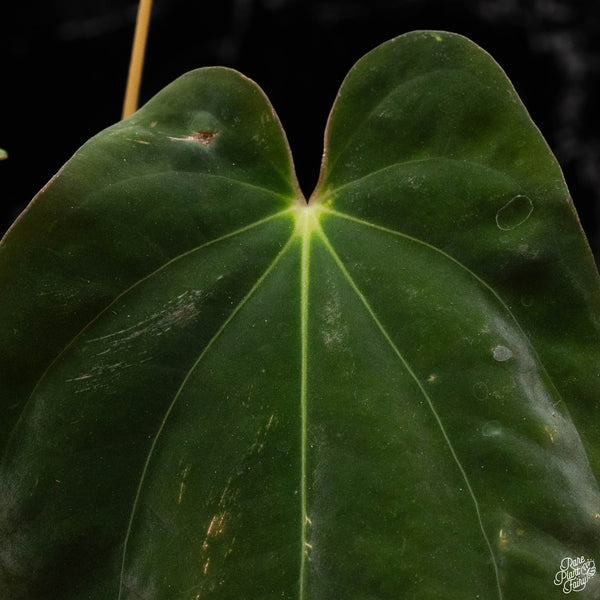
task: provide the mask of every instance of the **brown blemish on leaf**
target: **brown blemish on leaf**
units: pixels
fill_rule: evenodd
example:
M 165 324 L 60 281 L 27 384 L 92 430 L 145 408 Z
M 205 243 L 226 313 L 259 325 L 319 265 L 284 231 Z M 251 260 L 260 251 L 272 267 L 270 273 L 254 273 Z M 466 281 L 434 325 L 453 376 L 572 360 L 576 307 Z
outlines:
M 212 144 L 218 133 L 211 131 L 200 131 L 195 134 L 191 137 L 202 144 L 208 146 Z
M 199 142 L 202 146 L 208 147 L 212 145 L 217 137 L 218 133 L 213 131 L 200 131 L 192 134 L 186 137 L 181 138 L 169 136 L 171 140 L 178 141 L 190 141 Z

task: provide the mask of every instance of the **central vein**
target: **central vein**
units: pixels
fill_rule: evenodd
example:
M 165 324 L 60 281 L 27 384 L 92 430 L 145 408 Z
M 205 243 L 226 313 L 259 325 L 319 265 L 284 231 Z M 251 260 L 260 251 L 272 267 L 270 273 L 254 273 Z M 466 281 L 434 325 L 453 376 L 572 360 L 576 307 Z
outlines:
M 300 600 L 304 599 L 305 573 L 307 558 L 307 554 L 310 547 L 307 538 L 307 529 L 310 522 L 307 510 L 307 385 L 308 363 L 308 322 L 310 251 L 310 242 L 311 234 L 318 226 L 316 213 L 308 207 L 303 207 L 298 211 L 297 222 L 297 233 L 302 239 L 301 260 L 300 296 L 301 300 L 301 379 L 300 398 L 301 455 L 300 490 L 301 513 L 300 532 L 300 562 L 299 595 Z

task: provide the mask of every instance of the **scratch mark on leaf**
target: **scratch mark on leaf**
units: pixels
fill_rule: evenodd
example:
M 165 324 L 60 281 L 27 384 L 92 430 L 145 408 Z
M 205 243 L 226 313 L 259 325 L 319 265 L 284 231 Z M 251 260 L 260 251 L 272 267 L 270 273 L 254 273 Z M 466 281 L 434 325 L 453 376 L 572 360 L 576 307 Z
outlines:
M 75 378 L 70 378 L 65 381 L 67 382 L 80 381 L 88 379 L 92 377 L 94 375 L 90 374 L 85 374 Z
M 186 137 L 177 137 L 169 136 L 169 139 L 176 141 L 190 141 L 197 142 L 206 147 L 210 147 L 215 141 L 219 133 L 212 131 L 200 131 L 192 134 Z
M 139 337 L 146 334 L 153 335 L 160 335 L 168 331 L 174 326 L 182 328 L 194 321 L 199 312 L 198 305 L 202 297 L 202 290 L 191 290 L 183 293 L 167 303 L 162 310 L 132 325 L 121 330 L 88 340 L 88 343 L 102 342 L 112 338 L 112 346 L 118 346 L 130 342 Z M 97 355 L 105 354 L 108 350 L 104 350 Z
M 192 465 L 187 465 L 184 470 L 182 475 L 182 479 L 180 483 L 179 489 L 178 500 L 178 504 L 181 504 L 183 496 L 185 492 L 186 486 L 185 480 L 186 480 L 190 470 L 191 466 Z

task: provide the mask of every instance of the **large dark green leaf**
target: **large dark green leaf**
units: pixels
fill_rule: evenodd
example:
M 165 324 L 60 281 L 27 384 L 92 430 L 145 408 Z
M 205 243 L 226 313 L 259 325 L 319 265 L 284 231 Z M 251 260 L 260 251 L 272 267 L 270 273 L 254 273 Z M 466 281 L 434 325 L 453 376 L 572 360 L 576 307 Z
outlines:
M 257 86 L 234 71 L 214 67 L 188 73 L 160 93 L 136 114 L 93 138 L 71 159 L 9 231 L 0 246 L 1 399 L 0 594 L 10 599 L 276 599 L 545 599 L 565 594 L 553 581 L 564 558 L 600 559 L 599 427 L 600 291 L 596 272 L 559 167 L 502 71 L 484 52 L 459 35 L 417 31 L 384 44 L 358 62 L 342 86 L 329 120 L 321 179 L 308 205 L 297 187 L 286 140 L 271 106 Z M 578 598 L 598 599 L 600 575 L 588 579 Z

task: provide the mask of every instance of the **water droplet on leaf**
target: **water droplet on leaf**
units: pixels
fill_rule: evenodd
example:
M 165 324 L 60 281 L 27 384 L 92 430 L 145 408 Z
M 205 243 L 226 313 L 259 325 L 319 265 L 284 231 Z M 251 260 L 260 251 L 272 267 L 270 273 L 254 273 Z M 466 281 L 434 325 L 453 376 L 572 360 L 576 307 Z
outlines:
M 496 223 L 499 229 L 507 231 L 514 229 L 523 223 L 528 220 L 533 211 L 533 203 L 530 198 L 524 195 L 518 195 L 513 198 L 497 211 L 496 216 Z
M 492 351 L 493 357 L 497 362 L 503 362 L 509 360 L 513 355 L 512 351 L 508 348 L 499 344 L 498 346 L 494 347 Z
M 524 295 L 522 296 L 521 297 L 521 303 L 524 307 L 528 308 L 532 306 L 533 304 L 533 297 L 528 295 Z
M 485 423 L 482 427 L 482 435 L 486 437 L 497 437 L 502 433 L 502 429 L 501 425 L 499 421 L 494 420 Z

